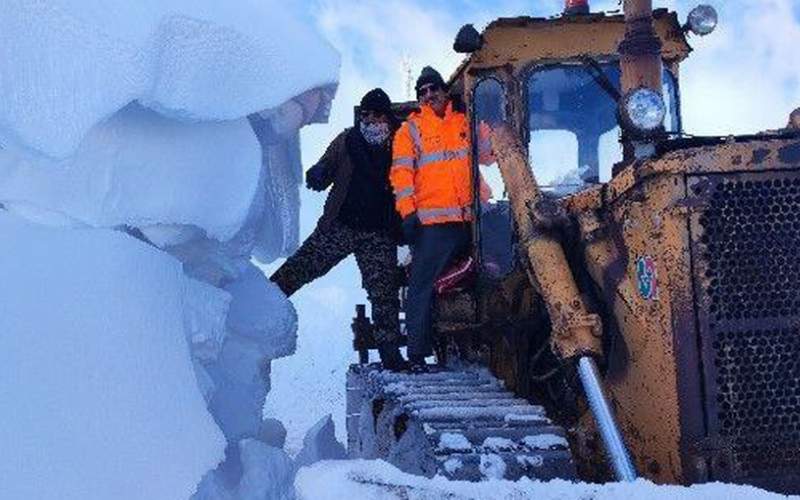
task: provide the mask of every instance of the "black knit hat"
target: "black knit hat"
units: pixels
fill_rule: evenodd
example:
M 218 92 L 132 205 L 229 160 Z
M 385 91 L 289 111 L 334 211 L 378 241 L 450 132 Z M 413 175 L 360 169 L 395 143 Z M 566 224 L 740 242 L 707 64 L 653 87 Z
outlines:
M 389 116 L 392 114 L 391 103 L 390 99 L 386 93 L 380 88 L 375 88 L 363 96 L 360 105 L 360 111 L 371 111 L 383 114 Z
M 442 88 L 446 90 L 446 85 L 440 73 L 431 67 L 426 65 L 422 70 L 420 75 L 416 82 L 415 89 L 418 93 L 422 86 L 430 84 L 436 84 Z

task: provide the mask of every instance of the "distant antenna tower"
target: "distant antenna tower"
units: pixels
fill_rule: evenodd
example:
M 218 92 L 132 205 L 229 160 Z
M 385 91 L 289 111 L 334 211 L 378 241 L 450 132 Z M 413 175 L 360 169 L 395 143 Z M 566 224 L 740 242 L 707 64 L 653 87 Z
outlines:
M 414 86 L 413 82 L 412 65 L 411 60 L 407 54 L 404 54 L 402 58 L 402 71 L 404 87 L 405 99 L 407 102 L 413 99 L 413 93 Z

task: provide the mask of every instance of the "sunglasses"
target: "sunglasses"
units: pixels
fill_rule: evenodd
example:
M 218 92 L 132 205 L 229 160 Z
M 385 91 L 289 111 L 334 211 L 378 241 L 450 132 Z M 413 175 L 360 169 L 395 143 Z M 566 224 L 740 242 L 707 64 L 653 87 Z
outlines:
M 443 86 L 436 84 L 429 84 L 427 85 L 421 86 L 417 92 L 417 97 L 419 98 L 424 97 L 429 94 L 435 93 L 435 92 L 443 90 Z

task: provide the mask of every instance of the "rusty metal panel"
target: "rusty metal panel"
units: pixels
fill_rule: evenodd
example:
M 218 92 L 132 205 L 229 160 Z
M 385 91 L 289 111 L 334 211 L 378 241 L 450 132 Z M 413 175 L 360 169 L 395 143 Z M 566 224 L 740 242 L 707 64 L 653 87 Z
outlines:
M 691 207 L 691 242 L 700 344 L 702 354 L 708 437 L 703 446 L 710 459 L 712 479 L 749 483 L 786 491 L 796 490 L 800 473 L 800 316 L 800 170 L 689 175 L 688 185 Z
M 478 303 L 474 294 L 471 291 L 463 290 L 450 293 L 437 297 L 434 313 L 434 322 L 436 330 L 441 333 L 458 332 L 476 327 L 480 321 L 478 307 Z
M 612 307 L 621 333 L 609 353 L 609 367 L 605 382 L 615 404 L 622 430 L 641 474 L 657 482 L 686 482 L 683 454 L 687 428 L 682 422 L 682 410 L 693 406 L 683 401 L 684 394 L 678 393 L 686 377 L 684 368 L 676 363 L 686 337 L 695 338 L 691 322 L 686 329 L 686 307 L 675 307 L 692 301 L 684 293 L 691 285 L 688 254 L 688 227 L 685 214 L 676 206 L 685 196 L 685 184 L 681 175 L 664 175 L 650 178 L 629 191 L 611 206 L 609 231 L 617 243 L 624 267 L 609 264 L 608 271 L 617 275 L 607 277 L 604 293 Z

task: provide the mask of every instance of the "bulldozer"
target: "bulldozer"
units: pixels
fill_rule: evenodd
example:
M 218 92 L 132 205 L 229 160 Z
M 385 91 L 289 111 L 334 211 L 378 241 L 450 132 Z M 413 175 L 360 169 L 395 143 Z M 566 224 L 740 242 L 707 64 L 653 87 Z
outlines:
M 681 24 L 676 13 L 652 7 L 652 0 L 624 0 L 622 13 L 592 13 L 587 0 L 566 0 L 564 12 L 551 18 L 520 17 L 495 19 L 481 33 L 469 24 L 459 31 L 453 48 L 467 56 L 449 80 L 450 90 L 465 104 L 472 124 L 473 180 L 489 183 L 494 195 L 488 202 L 475 195 L 470 261 L 448 277 L 435 302 L 438 359 L 447 369 L 423 375 L 382 372 L 368 361 L 370 321 L 361 305 L 352 324 L 361 361 L 349 370 L 347 392 L 348 451 L 351 457 L 382 458 L 411 473 L 475 480 L 492 477 L 602 481 L 643 477 L 658 483 L 686 485 L 714 481 L 749 484 L 784 493 L 800 493 L 800 178 L 800 108 L 778 129 L 743 136 L 699 137 L 683 133 L 678 69 L 691 52 L 687 37 L 711 34 L 719 19 L 714 8 L 698 5 Z M 482 130 L 491 130 L 492 164 L 481 164 L 477 148 Z

